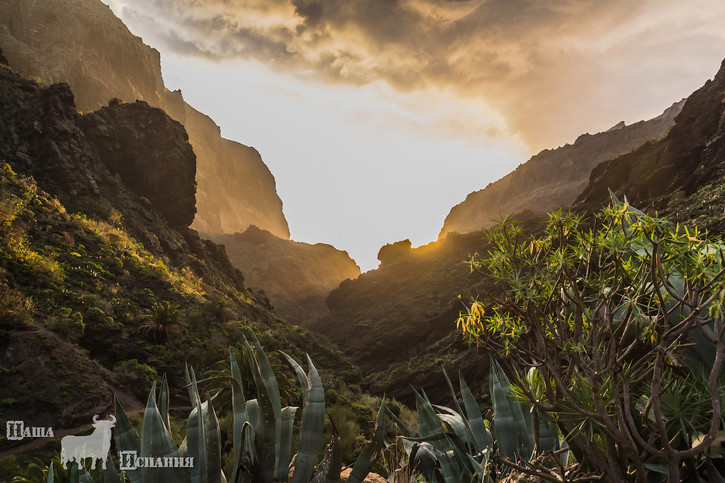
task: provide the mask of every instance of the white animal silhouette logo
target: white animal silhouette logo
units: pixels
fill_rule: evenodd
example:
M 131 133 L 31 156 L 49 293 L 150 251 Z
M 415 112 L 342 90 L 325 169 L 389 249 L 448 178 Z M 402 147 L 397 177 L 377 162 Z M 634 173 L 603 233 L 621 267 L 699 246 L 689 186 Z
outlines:
M 116 419 L 112 414 L 108 420 L 99 420 L 98 415 L 94 415 L 92 425 L 95 429 L 93 433 L 83 436 L 68 435 L 61 439 L 61 464 L 67 468 L 70 463 L 74 461 L 80 465 L 85 458 L 92 458 L 92 469 L 96 469 L 96 459 L 102 459 L 102 468 L 106 470 L 106 462 L 110 448 L 111 434 L 111 428 L 116 424 Z

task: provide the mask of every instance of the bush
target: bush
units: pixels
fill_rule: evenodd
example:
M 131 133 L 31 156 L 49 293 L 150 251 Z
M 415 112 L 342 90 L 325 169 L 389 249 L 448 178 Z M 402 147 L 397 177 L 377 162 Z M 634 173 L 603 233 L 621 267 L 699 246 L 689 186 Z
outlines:
M 147 364 L 140 364 L 137 359 L 130 359 L 119 363 L 114 367 L 114 371 L 117 375 L 119 382 L 132 390 L 132 391 L 140 400 L 145 401 L 146 393 L 146 388 L 150 387 L 154 381 L 158 378 L 158 374 L 156 370 Z
M 712 466 L 705 456 L 722 426 L 723 359 L 725 344 L 723 337 L 725 246 L 718 241 L 707 241 L 703 235 L 646 215 L 614 199 L 614 205 L 598 214 L 591 227 L 580 216 L 559 212 L 550 215 L 544 235 L 526 240 L 521 227 L 505 221 L 488 233 L 492 247 L 488 259 L 471 259 L 471 266 L 498 281 L 501 292 L 486 303 L 476 301 L 458 320 L 459 327 L 480 345 L 498 355 L 507 372 L 518 379 L 519 393 L 564 432 L 576 457 L 586 468 L 618 481 L 645 481 L 649 470 L 668 473 L 670 481 L 679 481 L 680 472 Z M 698 415 L 687 408 L 699 408 Z
M 33 312 L 35 305 L 32 299 L 23 295 L 20 291 L 11 288 L 4 284 L 0 284 L 0 324 L 3 328 L 12 329 L 30 328 L 33 324 Z
M 48 329 L 60 334 L 69 339 L 73 340 L 78 339 L 84 335 L 85 327 L 82 314 L 78 312 L 74 312 L 69 308 L 61 308 L 56 315 L 51 316 L 45 321 L 45 325 Z

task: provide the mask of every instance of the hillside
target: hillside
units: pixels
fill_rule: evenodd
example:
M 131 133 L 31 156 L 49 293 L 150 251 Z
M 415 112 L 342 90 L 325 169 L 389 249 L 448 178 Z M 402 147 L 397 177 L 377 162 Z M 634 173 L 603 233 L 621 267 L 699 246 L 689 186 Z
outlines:
M 577 206 L 582 209 L 593 209 L 605 203 L 609 188 L 620 196 L 626 195 L 632 204 L 646 210 L 664 213 L 681 222 L 694 222 L 702 228 L 709 228 L 719 233 L 725 232 L 723 185 L 721 181 L 725 170 L 725 61 L 713 79 L 708 81 L 688 98 L 672 129 L 663 138 L 647 143 L 632 152 L 599 165 L 592 171 L 589 184 L 577 199 Z
M 306 325 L 312 320 L 326 314 L 328 310 L 325 301 L 330 292 L 344 280 L 357 278 L 360 274 L 360 269 L 346 252 L 338 250 L 327 244 L 310 244 L 281 239 L 264 230 L 252 226 L 243 233 L 223 235 L 208 235 L 209 239 L 225 247 L 231 261 L 235 266 L 243 267 L 247 286 L 255 290 L 261 290 L 270 300 L 277 314 L 291 323 Z
M 472 371 L 487 367 L 487 356 L 456 340 L 455 320 L 463 306 L 457 296 L 468 302 L 471 297 L 482 296 L 495 289 L 485 276 L 471 273 L 464 262 L 473 252 L 486 253 L 483 231 L 463 234 L 453 233 L 425 247 L 411 249 L 408 241 L 385 246 L 380 252 L 381 267 L 344 283 L 327 298 L 331 313 L 314 324 L 316 329 L 326 334 L 354 359 L 366 376 L 366 387 L 374 393 L 394 394 L 399 398 L 406 397 L 400 385 L 407 381 L 415 386 L 425 382 L 442 391 L 445 383 L 435 373 L 436 366 L 445 361 L 447 366 Z M 725 71 L 721 68 L 720 72 L 686 100 L 667 111 L 668 115 L 681 110 L 668 133 L 628 153 L 598 165 L 592 172 L 590 181 L 578 199 L 576 209 L 584 211 L 597 210 L 609 202 L 608 188 L 628 197 L 634 206 L 659 210 L 678 221 L 709 229 L 717 233 L 725 233 L 725 184 L 722 179 L 725 171 Z M 516 215 L 530 233 L 541 229 L 541 216 L 530 210 Z M 580 137 L 576 145 L 586 145 L 602 134 Z M 374 335 L 386 333 L 385 339 Z
M 600 163 L 628 152 L 647 141 L 657 138 L 667 131 L 674 123 L 674 119 L 684 104 L 683 99 L 665 110 L 661 115 L 647 121 L 641 121 L 628 126 L 621 122 L 606 131 L 592 135 L 584 134 L 578 137 L 575 142 L 558 148 L 542 151 L 499 180 L 489 184 L 486 188 L 469 194 L 464 201 L 451 209 L 444 222 L 439 238 L 444 237 L 451 232 L 466 233 L 491 227 L 503 215 L 528 210 L 542 213 L 570 205 L 587 185 L 591 170 Z
M 49 83 L 67 82 L 76 95 L 76 105 L 80 111 L 99 109 L 115 97 L 130 103 L 139 99 L 164 110 L 173 118 L 185 126 L 197 157 L 198 168 L 197 185 L 198 206 L 193 228 L 210 233 L 228 233 L 243 232 L 250 225 L 259 226 L 282 238 L 289 238 L 289 230 L 282 211 L 282 203 L 277 194 L 274 178 L 256 150 L 221 137 L 219 127 L 207 116 L 194 109 L 184 101 L 180 91 L 169 91 L 163 84 L 159 53 L 132 34 L 107 6 L 98 0 L 10 0 L 0 3 L 0 42 L 10 63 L 17 72 L 35 76 Z
M 42 85 L 1 65 L 0 72 L 0 419 L 23 420 L 60 429 L 88 423 L 93 415 L 108 413 L 114 391 L 128 410 L 140 407 L 153 379 L 168 375 L 175 406 L 188 404 L 181 376 L 186 361 L 202 373 L 228 358 L 228 349 L 254 330 L 274 359 L 279 357 L 275 349 L 283 347 L 301 358 L 308 351 L 329 381 L 356 374 L 343 357 L 308 334 L 283 323 L 244 287 L 242 274 L 231 265 L 222 247 L 201 238 L 188 226 L 194 217 L 196 159 L 184 128 L 160 110 L 140 101 L 129 103 L 114 102 L 98 111 L 80 114 L 75 110 L 73 94 L 67 84 Z

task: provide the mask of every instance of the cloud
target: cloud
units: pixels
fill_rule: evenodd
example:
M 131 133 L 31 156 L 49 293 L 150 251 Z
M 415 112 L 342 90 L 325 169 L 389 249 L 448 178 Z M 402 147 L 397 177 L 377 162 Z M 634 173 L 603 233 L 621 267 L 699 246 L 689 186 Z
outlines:
M 695 0 L 686 4 L 678 0 L 607 0 L 403 0 L 109 0 L 111 5 L 134 31 L 142 30 L 178 53 L 220 60 L 231 58 L 255 59 L 277 69 L 329 81 L 363 86 L 383 79 L 399 91 L 423 90 L 431 86 L 454 90 L 462 98 L 482 100 L 505 119 L 504 135 L 519 135 L 533 150 L 556 145 L 588 130 L 604 129 L 623 118 L 631 122 L 646 114 L 655 115 L 712 75 L 725 51 L 725 5 L 719 0 Z M 642 88 L 652 84 L 652 91 Z

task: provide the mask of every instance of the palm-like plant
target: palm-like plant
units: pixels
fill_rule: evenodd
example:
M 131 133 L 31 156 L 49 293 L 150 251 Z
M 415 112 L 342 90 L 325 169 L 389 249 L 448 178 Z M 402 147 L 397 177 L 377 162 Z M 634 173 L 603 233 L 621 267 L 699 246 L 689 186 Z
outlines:
M 153 341 L 160 344 L 165 343 L 170 334 L 185 336 L 188 332 L 180 310 L 178 306 L 168 301 L 154 304 L 147 312 L 145 320 L 138 328 L 138 331 L 145 334 Z

